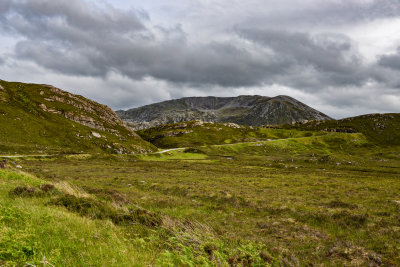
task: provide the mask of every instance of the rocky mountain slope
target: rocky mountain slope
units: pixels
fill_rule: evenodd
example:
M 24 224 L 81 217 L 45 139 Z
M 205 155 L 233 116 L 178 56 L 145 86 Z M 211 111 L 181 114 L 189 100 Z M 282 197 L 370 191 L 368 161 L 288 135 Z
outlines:
M 117 111 L 117 114 L 134 129 L 144 129 L 163 124 L 197 120 L 208 122 L 230 122 L 245 125 L 255 126 L 293 123 L 295 122 L 309 120 L 327 120 L 332 118 L 288 96 L 278 96 L 273 98 L 261 96 L 240 96 L 238 97 L 191 97 L 167 101 L 149 105 L 124 111 Z
M 110 108 L 80 96 L 63 91 L 50 85 L 29 84 L 0 81 L 0 154 L 12 152 L 24 154 L 31 153 L 44 153 L 57 152 L 74 153 L 89 152 L 132 153 L 143 152 L 155 150 L 154 146 L 140 138 L 132 129 L 126 126 Z

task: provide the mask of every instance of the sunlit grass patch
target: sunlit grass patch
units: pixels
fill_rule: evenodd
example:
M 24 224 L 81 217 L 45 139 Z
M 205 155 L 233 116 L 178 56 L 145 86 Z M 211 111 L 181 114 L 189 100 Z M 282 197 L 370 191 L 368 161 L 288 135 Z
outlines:
M 196 153 L 183 153 L 184 149 L 180 150 L 182 151 L 172 151 L 163 153 L 151 154 L 138 155 L 137 157 L 139 160 L 148 161 L 159 161 L 178 160 L 204 160 L 208 158 L 208 156 L 204 154 Z

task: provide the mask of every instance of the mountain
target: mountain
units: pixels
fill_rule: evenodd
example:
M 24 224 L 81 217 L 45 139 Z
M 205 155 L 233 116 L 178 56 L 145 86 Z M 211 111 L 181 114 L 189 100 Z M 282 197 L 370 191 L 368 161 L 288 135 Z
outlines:
M 36 153 L 74 153 L 89 152 L 132 153 L 154 151 L 155 147 L 142 139 L 115 114 L 110 108 L 80 96 L 69 93 L 49 85 L 17 83 L 0 80 L 0 153 L 3 154 L 12 152 L 21 154 Z
M 288 96 L 267 97 L 263 96 L 214 97 L 191 97 L 157 103 L 124 111 L 121 110 L 117 112 L 121 119 L 128 123 L 128 125 L 135 129 L 144 129 L 163 124 L 174 123 L 186 121 L 199 120 L 207 122 L 229 122 L 243 125 L 258 126 L 264 125 L 289 124 L 300 121 L 319 120 L 328 120 L 332 118 Z
M 294 128 L 303 130 L 318 131 L 342 132 L 349 133 L 355 133 L 355 132 L 364 134 L 371 143 L 388 146 L 400 145 L 400 113 L 389 113 L 385 114 L 369 114 L 337 120 L 327 121 L 316 121 L 304 123 L 300 123 L 290 126 L 286 126 L 286 128 Z

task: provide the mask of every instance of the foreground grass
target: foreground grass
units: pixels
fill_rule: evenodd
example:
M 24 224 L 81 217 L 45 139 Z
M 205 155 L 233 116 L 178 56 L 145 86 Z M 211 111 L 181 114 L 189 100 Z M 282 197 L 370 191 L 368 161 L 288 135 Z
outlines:
M 4 265 L 23 265 L 27 263 L 37 265 L 49 263 L 58 266 L 108 266 L 115 265 L 128 266 L 139 265 L 144 261 L 148 261 L 151 255 L 143 253 L 125 238 L 123 232 L 109 221 L 93 220 L 67 212 L 63 209 L 45 205 L 48 200 L 41 198 L 30 198 L 10 197 L 8 192 L 17 186 L 37 185 L 43 182 L 32 177 L 9 171 L 0 171 L 0 178 L 0 259 Z
M 38 160 L 23 162 L 23 166 L 46 180 L 55 181 L 66 181 L 84 188 L 101 199 L 117 202 L 121 200 L 120 193 L 127 202 L 182 221 L 190 221 L 209 226 L 219 239 L 212 244 L 223 244 L 222 255 L 230 255 L 225 262 L 240 265 L 245 253 L 226 253 L 247 244 L 247 254 L 257 259 L 257 255 L 277 265 L 292 266 L 317 265 L 330 266 L 344 265 L 359 266 L 400 266 L 400 248 L 398 244 L 400 237 L 400 190 L 400 149 L 396 147 L 384 148 L 371 145 L 362 134 L 340 134 L 336 133 L 322 136 L 246 144 L 200 147 L 183 152 L 175 151 L 161 155 L 156 154 L 143 157 L 124 156 L 94 157 L 81 160 L 73 160 L 62 158 L 51 161 Z M 183 253 L 175 247 L 170 253 Z M 214 260 L 211 265 L 219 265 Z M 190 233 L 186 236 L 198 236 Z M 160 244 L 160 238 L 155 242 Z
M 180 221 L 172 217 L 150 212 L 129 203 L 115 191 L 112 195 L 117 198 L 112 203 L 103 201 L 91 194 L 64 182 L 55 184 L 54 194 L 40 191 L 45 182 L 36 177 L 8 170 L 0 171 L 0 265 L 9 266 L 52 266 L 176 266 L 247 265 L 264 266 L 275 259 L 263 252 L 264 246 L 253 242 L 230 243 L 222 239 L 209 227 L 194 221 Z

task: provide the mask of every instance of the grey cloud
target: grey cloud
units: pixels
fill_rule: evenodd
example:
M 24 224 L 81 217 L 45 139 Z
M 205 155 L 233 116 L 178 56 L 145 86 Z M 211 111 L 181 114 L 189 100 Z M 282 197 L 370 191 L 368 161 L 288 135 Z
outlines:
M 397 50 L 397 53 L 394 54 L 381 56 L 378 61 L 381 66 L 395 70 L 400 71 L 400 46 Z
M 237 27 L 229 41 L 217 41 L 200 44 L 188 44 L 187 35 L 180 26 L 169 28 L 159 26 L 152 28 L 144 25 L 134 11 L 123 11 L 110 7 L 106 9 L 80 0 L 64 1 L 36 0 L 27 1 L 20 0 L 11 2 L 2 21 L 11 31 L 27 38 L 16 45 L 15 52 L 17 58 L 31 60 L 44 67 L 65 74 L 85 76 L 105 77 L 111 72 L 116 72 L 137 80 L 152 77 L 174 83 L 190 84 L 194 86 L 215 85 L 230 87 L 279 83 L 285 85 L 312 90 L 328 86 L 344 86 L 351 85 L 362 86 L 370 77 L 369 69 L 365 68 L 350 39 L 344 35 L 334 34 L 321 34 L 313 35 L 302 32 Z M 242 46 L 243 41 L 256 43 L 253 47 Z
M 79 0 L 60 1 L 44 0 L 12 0 L 4 7 L 3 12 L 8 11 L 6 21 L 10 22 L 10 27 L 23 34 L 32 38 L 36 37 L 40 30 L 42 31 L 41 36 L 47 31 L 53 32 L 55 38 L 59 32 L 61 38 L 65 32 L 63 32 L 63 26 L 72 30 L 83 32 L 95 32 L 96 34 L 113 33 L 124 33 L 144 28 L 138 17 L 138 14 L 131 10 L 124 11 L 118 10 L 109 5 L 103 8 L 85 1 Z
M 321 3 L 320 1 L 309 1 L 309 7 L 305 3 L 306 8 L 301 8 L 304 1 L 297 2 L 297 6 L 300 6 L 298 12 L 285 12 L 282 14 L 272 14 L 271 20 L 277 21 L 290 22 L 292 26 L 293 24 L 304 25 L 333 25 L 337 26 L 346 25 L 353 23 L 367 22 L 372 20 L 388 18 L 394 18 L 400 16 L 400 6 L 397 0 L 383 0 L 364 1 L 351 0 L 347 1 L 325 1 Z M 276 17 L 279 15 L 284 17 Z
M 237 88 L 267 88 L 274 85 L 293 88 L 306 94 L 317 93 L 324 99 L 330 99 L 336 107 L 351 106 L 344 93 L 335 98 L 329 97 L 322 92 L 336 93 L 330 88 L 346 88 L 350 93 L 373 82 L 384 88 L 400 87 L 400 80 L 398 76 L 400 53 L 380 57 L 379 64 L 364 62 L 353 40 L 343 34 L 323 33 L 314 33 L 299 25 L 308 26 L 314 23 L 334 25 L 344 25 L 361 21 L 400 16 L 400 5 L 393 1 L 361 1 L 357 0 L 320 2 L 316 0 L 305 1 L 293 0 L 295 8 L 277 0 L 268 0 L 269 4 L 256 0 L 249 0 L 250 4 L 239 1 L 235 3 L 250 13 L 244 12 L 213 20 L 213 9 L 202 8 L 202 12 L 208 12 L 209 26 L 221 22 L 214 36 L 210 35 L 208 40 L 195 40 L 196 31 L 188 32 L 183 22 L 172 26 L 155 25 L 144 11 L 118 9 L 106 4 L 100 5 L 95 1 L 73 0 L 69 1 L 49 0 L 1 0 L 0 5 L 0 30 L 16 37 L 18 41 L 14 48 L 14 59 L 23 62 L 32 62 L 59 75 L 86 82 L 86 88 L 95 88 L 87 95 L 116 107 L 128 107 L 130 103 L 137 105 L 172 96 L 186 96 L 185 90 L 199 94 L 217 94 L 222 91 L 226 95 Z M 107 85 L 107 89 L 101 89 L 101 98 L 93 91 L 102 84 Z M 65 84 L 79 86 L 65 77 Z M 228 14 L 233 10 L 227 5 L 223 6 Z M 361 106 L 372 100 L 364 97 Z M 152 92 L 151 97 L 146 97 L 146 92 Z M 378 89 L 373 89 L 372 93 L 379 94 Z M 162 88 L 150 90 L 152 86 Z
M 297 87 L 321 88 L 321 85 L 326 86 L 333 86 L 356 85 L 360 86 L 365 83 L 368 77 L 360 57 L 354 48 L 350 39 L 344 35 L 332 34 L 326 34 L 312 35 L 305 33 L 282 31 L 278 31 L 266 29 L 261 30 L 257 29 L 237 29 L 238 32 L 242 37 L 269 48 L 273 50 L 275 54 L 275 60 L 280 61 L 281 68 L 274 68 L 279 70 L 282 75 L 276 78 L 283 84 L 289 85 Z M 307 77 L 312 74 L 313 80 Z
M 29 59 L 39 63 L 46 68 L 59 71 L 59 72 L 73 75 L 86 76 L 102 76 L 106 75 L 108 71 L 105 66 L 104 58 L 96 51 L 88 47 L 78 47 L 74 48 L 74 53 L 70 50 L 60 47 L 57 48 L 54 44 L 38 43 L 23 41 L 17 44 L 15 50 L 18 58 Z

